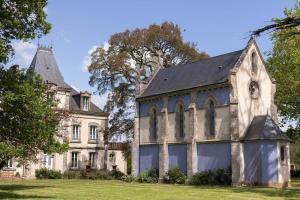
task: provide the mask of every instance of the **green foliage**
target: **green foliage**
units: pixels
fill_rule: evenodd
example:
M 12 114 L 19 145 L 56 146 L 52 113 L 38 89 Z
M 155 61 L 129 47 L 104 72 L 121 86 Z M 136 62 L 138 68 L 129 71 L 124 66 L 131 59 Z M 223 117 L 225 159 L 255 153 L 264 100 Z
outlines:
M 290 157 L 291 163 L 298 165 L 300 165 L 300 141 L 298 140 L 290 144 Z
M 74 170 L 68 170 L 70 171 L 65 171 L 63 174 L 63 178 L 68 179 L 81 179 L 85 177 L 84 175 L 84 171 L 80 170 L 76 170 L 72 171 Z
M 113 178 L 117 180 L 121 180 L 122 178 L 125 174 L 123 172 L 116 170 L 112 170 L 110 173 Z
M 104 170 L 94 170 L 93 169 L 92 174 L 90 178 L 92 179 L 103 180 L 112 180 L 114 178 L 111 173 L 110 171 Z
M 189 181 L 189 184 L 194 185 L 231 185 L 232 179 L 231 174 L 232 176 L 231 168 L 227 168 L 229 169 L 223 169 L 211 170 L 194 174 Z
M 59 171 L 54 170 L 50 170 L 46 168 L 41 168 L 43 169 L 39 169 L 35 170 L 35 177 L 38 179 L 61 179 L 62 177 L 62 173 Z
M 87 178 L 97 180 L 122 180 L 122 177 L 125 175 L 122 172 L 114 170 L 112 171 L 104 170 L 100 169 L 102 170 L 92 170 L 91 174 L 88 176 L 86 176 L 85 171 L 86 170 L 71 170 L 64 172 L 63 177 L 67 179 L 85 179 Z
M 16 40 L 24 40 L 33 39 L 49 32 L 52 26 L 46 21 L 47 14 L 43 10 L 47 4 L 48 0 L 6 0 L 2 0 L 0 3 L 1 12 L 0 10 L 0 63 L 7 62 L 9 58 L 14 52 L 11 41 Z
M 273 23 L 262 28 L 260 28 L 252 32 L 251 36 L 258 36 L 263 33 L 267 31 L 271 31 L 271 32 L 275 31 L 276 32 L 287 31 L 289 32 L 288 35 L 299 35 L 300 33 L 299 29 L 300 25 L 300 17 L 299 13 L 295 12 L 292 10 L 285 9 L 284 11 L 285 17 L 283 18 L 279 18 L 273 19 Z M 300 0 L 296 0 L 295 10 L 298 9 L 299 9 L 300 4 Z
M 275 79 L 277 83 L 277 87 L 275 99 L 278 109 L 280 115 L 283 119 L 282 122 L 283 124 L 291 122 L 296 125 L 293 127 L 291 126 L 287 132 L 291 139 L 295 142 L 299 141 L 300 135 L 300 99 L 299 101 L 300 93 L 300 52 L 299 48 L 300 44 L 300 25 L 295 27 L 290 27 L 286 29 L 280 29 L 274 32 L 271 37 L 273 45 L 273 50 L 269 53 L 269 57 L 267 61 L 267 66 L 272 75 Z M 298 1 L 296 5 L 292 10 L 285 10 L 286 17 L 300 17 L 300 4 Z M 295 159 L 300 159 L 300 157 L 297 158 L 297 156 L 291 155 Z M 296 162 L 294 159 L 292 162 Z
M 291 173 L 290 171 L 291 174 L 292 179 L 293 178 L 297 177 L 300 178 L 300 169 L 296 170 L 291 170 Z
M 108 131 L 109 137 L 116 135 L 125 135 L 131 138 L 133 133 L 134 122 L 133 121 L 134 101 L 137 90 L 136 86 L 142 82 L 149 80 L 152 76 L 159 66 L 166 68 L 174 65 L 181 64 L 202 59 L 208 57 L 207 54 L 198 52 L 194 43 L 186 42 L 184 43 L 179 26 L 169 22 L 165 22 L 160 25 L 152 24 L 147 28 L 131 30 L 127 30 L 123 32 L 112 35 L 109 40 L 109 48 L 99 47 L 92 53 L 92 61 L 89 67 L 89 71 L 91 74 L 90 81 L 90 85 L 96 86 L 100 94 L 110 93 L 109 100 L 104 109 L 111 114 L 109 122 L 110 126 Z
M 131 175 L 125 175 L 122 177 L 122 181 L 127 182 L 132 182 L 136 181 L 136 177 L 135 176 L 130 174 Z
M 288 36 L 290 32 L 296 31 L 300 29 L 300 27 L 297 27 L 290 30 L 284 30 L 275 32 L 272 36 L 273 49 L 270 53 L 270 57 L 268 60 L 268 67 L 272 75 L 277 81 L 276 102 L 281 115 L 290 120 L 295 120 L 299 123 L 300 117 L 300 106 L 299 102 L 300 90 L 300 53 L 299 49 L 300 43 L 300 35 L 296 35 Z M 291 10 L 286 10 L 286 15 L 300 15 L 300 10 L 298 6 Z
M 177 184 L 184 184 L 186 180 L 186 175 L 177 167 L 169 169 L 164 178 L 164 182 L 166 183 Z
M 153 168 L 152 168 L 147 171 L 143 172 L 142 171 L 138 177 L 137 181 L 143 183 L 157 183 L 159 178 L 159 171 L 157 169 Z
M 0 152 L 0 164 L 12 158 L 13 158 L 21 164 L 26 163 L 26 161 L 36 159 L 36 155 L 41 152 L 50 153 L 56 152 L 61 153 L 67 150 L 69 144 L 60 142 L 58 138 L 59 123 L 61 119 L 68 116 L 61 112 L 53 109 L 56 105 L 56 102 L 52 99 L 47 98 L 47 86 L 40 77 L 30 70 L 20 70 L 17 65 L 7 69 L 5 69 L 0 67 Z

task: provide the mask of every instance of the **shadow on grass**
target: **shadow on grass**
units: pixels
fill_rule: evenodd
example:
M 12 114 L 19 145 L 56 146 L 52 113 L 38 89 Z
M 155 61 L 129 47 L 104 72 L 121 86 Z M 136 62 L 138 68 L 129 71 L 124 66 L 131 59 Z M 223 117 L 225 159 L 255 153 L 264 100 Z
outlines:
M 0 199 L 42 199 L 42 198 L 44 199 L 53 198 L 48 196 L 30 195 L 24 195 L 16 194 L 12 192 L 0 192 Z
M 16 184 L 10 184 L 8 185 L 0 185 L 0 190 L 11 191 L 23 190 L 34 189 L 38 189 L 50 187 L 52 186 L 36 186 Z
M 271 197 L 282 197 L 285 199 L 300 199 L 300 188 L 296 188 L 280 189 L 273 188 L 255 187 L 246 187 L 244 188 L 235 188 L 229 189 L 233 192 L 240 193 L 251 193 L 260 194 L 264 196 Z
M 277 188 L 259 187 L 260 186 L 254 187 L 235 187 L 227 186 L 229 187 L 215 186 L 194 186 L 195 188 L 208 189 L 217 189 L 226 190 L 233 193 L 238 193 L 243 194 L 243 193 L 256 194 L 268 197 L 280 197 L 286 200 L 294 200 L 298 199 L 300 200 L 300 179 L 297 179 L 292 182 L 293 187 L 284 189 Z
M 0 190 L 3 190 L 1 191 L 0 192 L 0 199 L 32 199 L 39 198 L 37 199 L 46 198 L 53 198 L 49 196 L 31 195 L 23 195 L 14 193 L 14 191 L 27 190 L 34 189 L 38 189 L 50 187 L 51 186 L 35 186 L 25 185 L 11 184 L 9 185 L 0 185 Z

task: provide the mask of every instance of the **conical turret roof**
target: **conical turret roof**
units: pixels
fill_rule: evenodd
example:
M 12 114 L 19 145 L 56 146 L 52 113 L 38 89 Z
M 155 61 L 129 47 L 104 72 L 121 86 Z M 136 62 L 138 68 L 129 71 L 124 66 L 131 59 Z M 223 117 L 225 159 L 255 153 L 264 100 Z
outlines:
M 47 81 L 55 84 L 60 87 L 65 88 L 71 88 L 65 82 L 63 77 L 60 71 L 53 54 L 52 48 L 39 46 L 30 66 L 31 70 L 32 69 L 43 78 L 44 81 Z

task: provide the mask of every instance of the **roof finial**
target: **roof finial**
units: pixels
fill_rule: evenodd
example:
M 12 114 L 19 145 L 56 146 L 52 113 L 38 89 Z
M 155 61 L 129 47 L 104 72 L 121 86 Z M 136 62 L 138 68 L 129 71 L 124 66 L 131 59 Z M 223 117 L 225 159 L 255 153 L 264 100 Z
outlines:
M 52 49 L 53 48 L 52 41 L 51 39 L 50 45 L 50 49 Z
M 38 49 L 40 47 L 39 38 L 38 39 Z

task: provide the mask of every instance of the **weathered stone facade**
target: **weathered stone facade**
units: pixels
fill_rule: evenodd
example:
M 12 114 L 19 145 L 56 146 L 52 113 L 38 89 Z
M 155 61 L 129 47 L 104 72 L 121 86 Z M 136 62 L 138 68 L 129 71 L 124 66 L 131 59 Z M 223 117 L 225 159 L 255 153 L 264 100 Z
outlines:
M 67 111 L 71 114 L 62 121 L 59 130 L 58 136 L 61 141 L 65 140 L 69 142 L 69 150 L 62 154 L 57 154 L 47 155 L 41 152 L 37 157 L 37 162 L 27 163 L 29 165 L 17 167 L 17 163 L 13 162 L 10 166 L 6 167 L 1 174 L 9 174 L 13 176 L 18 173 L 21 177 L 30 178 L 35 178 L 35 169 L 45 168 L 57 170 L 64 172 L 70 170 L 82 170 L 86 168 L 86 165 L 90 165 L 94 169 L 106 169 L 111 170 L 115 168 L 127 174 L 127 163 L 123 157 L 122 152 L 122 144 L 109 144 L 104 141 L 104 132 L 108 124 L 108 114 L 103 112 L 102 110 L 92 103 L 91 95 L 88 91 L 78 92 L 66 83 L 65 83 L 57 65 L 51 48 L 39 47 L 30 67 L 44 79 L 51 86 L 49 91 L 58 103 L 57 108 L 63 110 Z
M 271 78 L 266 69 L 258 48 L 254 40 L 250 40 L 243 50 L 211 58 L 194 63 L 158 71 L 155 76 L 137 99 L 135 136 L 133 144 L 133 171 L 136 176 L 142 171 L 158 166 L 160 179 L 164 176 L 170 167 L 177 166 L 190 177 L 196 172 L 214 169 L 232 167 L 232 185 L 251 184 L 286 185 L 290 182 L 289 169 L 289 139 L 283 135 L 276 124 L 277 120 L 276 107 L 274 103 L 274 96 L 276 89 L 275 81 Z M 255 171 L 254 168 L 249 168 L 249 160 L 245 161 L 253 151 L 251 147 L 259 144 L 265 150 L 269 144 L 272 150 L 265 151 L 274 157 L 276 165 L 271 163 L 262 155 L 258 158 L 265 159 L 262 171 Z M 150 136 L 151 125 L 148 112 L 151 107 L 158 108 L 157 125 L 158 140 L 149 140 Z M 200 75 L 199 79 L 208 79 L 201 82 L 192 74 L 190 79 L 185 77 L 190 73 L 196 73 L 195 67 L 198 73 L 206 73 L 205 71 L 201 72 L 201 67 L 213 71 L 205 77 Z M 179 103 L 184 106 L 183 123 L 179 120 L 174 108 Z M 254 180 L 249 174 L 266 173 L 263 179 Z M 176 136 L 180 123 L 184 132 L 183 138 Z M 284 156 L 277 151 L 283 146 L 286 146 Z M 271 169 L 275 173 L 268 175 L 265 168 Z M 284 164 L 280 162 L 282 155 L 286 160 Z M 276 138 L 269 136 L 270 133 L 275 134 Z M 266 132 L 267 136 L 263 136 L 261 132 Z M 192 85 L 198 81 L 198 86 Z M 183 78 L 177 75 L 180 72 Z M 245 177 L 245 168 L 248 173 Z M 211 69 L 205 68 L 207 64 Z M 261 139 L 266 142 L 259 143 Z M 180 81 L 185 82 L 179 85 Z M 272 120 L 266 117 L 270 116 Z M 247 147 L 245 152 L 245 143 Z

